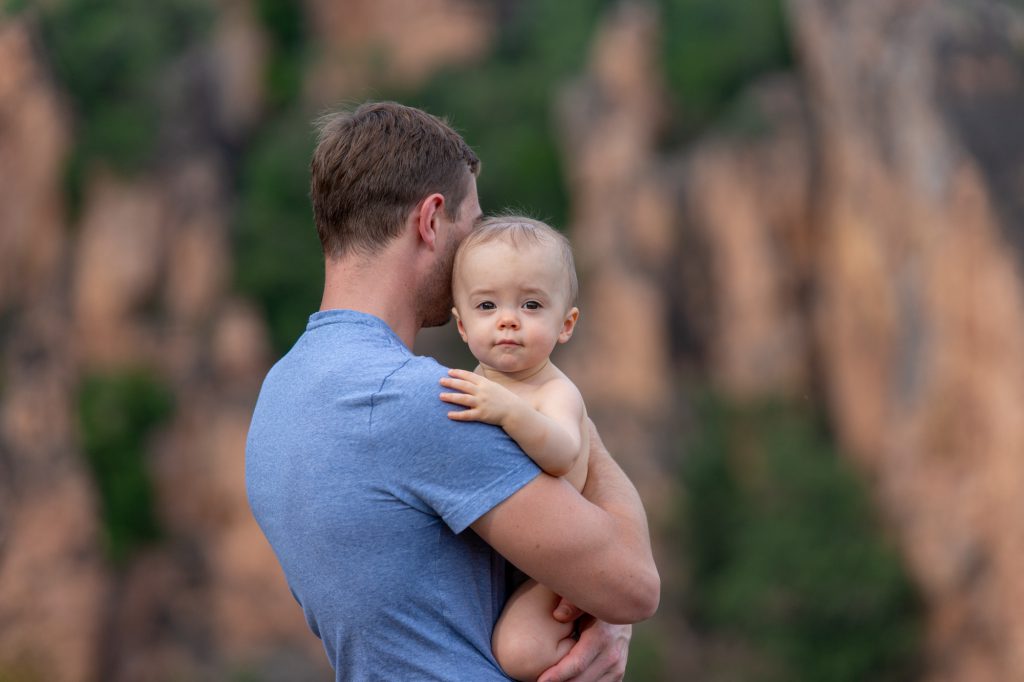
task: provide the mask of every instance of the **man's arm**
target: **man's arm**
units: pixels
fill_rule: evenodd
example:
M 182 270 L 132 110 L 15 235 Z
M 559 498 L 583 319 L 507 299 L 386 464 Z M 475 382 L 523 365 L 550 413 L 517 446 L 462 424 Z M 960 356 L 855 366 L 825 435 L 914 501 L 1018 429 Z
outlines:
M 594 617 L 610 623 L 630 623 L 647 619 L 656 610 L 660 597 L 660 579 L 653 560 L 646 517 L 640 498 L 632 484 L 608 453 L 591 423 L 590 452 L 587 481 L 581 495 L 565 480 L 542 474 L 471 524 L 473 530 L 503 556 L 533 578 Z

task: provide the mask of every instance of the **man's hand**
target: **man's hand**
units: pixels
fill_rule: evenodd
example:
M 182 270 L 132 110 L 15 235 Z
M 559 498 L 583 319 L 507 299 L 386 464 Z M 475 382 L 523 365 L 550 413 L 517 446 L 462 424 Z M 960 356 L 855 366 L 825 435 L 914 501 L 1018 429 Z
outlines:
M 459 391 L 459 393 L 441 393 L 440 397 L 443 401 L 468 408 L 464 410 L 450 411 L 447 416 L 453 420 L 468 421 L 479 421 L 503 427 L 511 415 L 523 406 L 523 400 L 501 385 L 475 373 L 459 369 L 449 369 L 449 376 L 439 380 L 442 386 Z
M 559 682 L 567 680 L 578 682 L 620 682 L 624 677 L 632 629 L 632 625 L 614 625 L 602 622 L 582 612 L 563 598 L 552 613 L 557 621 L 566 622 L 579 618 L 580 637 L 577 643 L 562 660 L 547 670 L 538 678 L 538 682 Z

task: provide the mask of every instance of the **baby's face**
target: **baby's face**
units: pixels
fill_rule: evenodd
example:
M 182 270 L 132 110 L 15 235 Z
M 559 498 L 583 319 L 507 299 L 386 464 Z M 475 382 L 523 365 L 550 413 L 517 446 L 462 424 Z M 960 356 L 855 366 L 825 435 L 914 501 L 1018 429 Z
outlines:
M 483 366 L 509 374 L 527 376 L 545 363 L 556 343 L 568 341 L 579 312 L 569 306 L 568 277 L 557 249 L 546 241 L 512 244 L 500 239 L 472 247 L 460 257 L 453 280 L 458 330 L 473 354 Z

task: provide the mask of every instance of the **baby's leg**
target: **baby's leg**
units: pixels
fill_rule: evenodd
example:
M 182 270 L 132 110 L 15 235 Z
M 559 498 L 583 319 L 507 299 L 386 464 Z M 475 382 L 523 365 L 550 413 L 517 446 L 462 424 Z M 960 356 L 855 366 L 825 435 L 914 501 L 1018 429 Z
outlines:
M 563 658 L 576 642 L 572 637 L 573 623 L 560 623 L 553 618 L 552 613 L 559 601 L 558 595 L 531 579 L 524 583 L 512 594 L 495 626 L 492 638 L 492 648 L 495 656 L 505 673 L 517 680 L 532 682 L 542 673 Z

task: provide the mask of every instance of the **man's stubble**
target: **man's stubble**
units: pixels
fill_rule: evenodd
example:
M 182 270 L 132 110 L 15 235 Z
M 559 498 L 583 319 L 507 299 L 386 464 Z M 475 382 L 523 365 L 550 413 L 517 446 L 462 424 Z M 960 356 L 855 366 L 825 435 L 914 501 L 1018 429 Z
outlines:
M 459 243 L 454 239 L 450 239 L 446 250 L 421 288 L 422 294 L 419 299 L 420 318 L 422 327 L 431 327 L 444 326 L 451 318 L 451 311 L 454 304 L 452 292 L 452 276 L 455 254 Z

